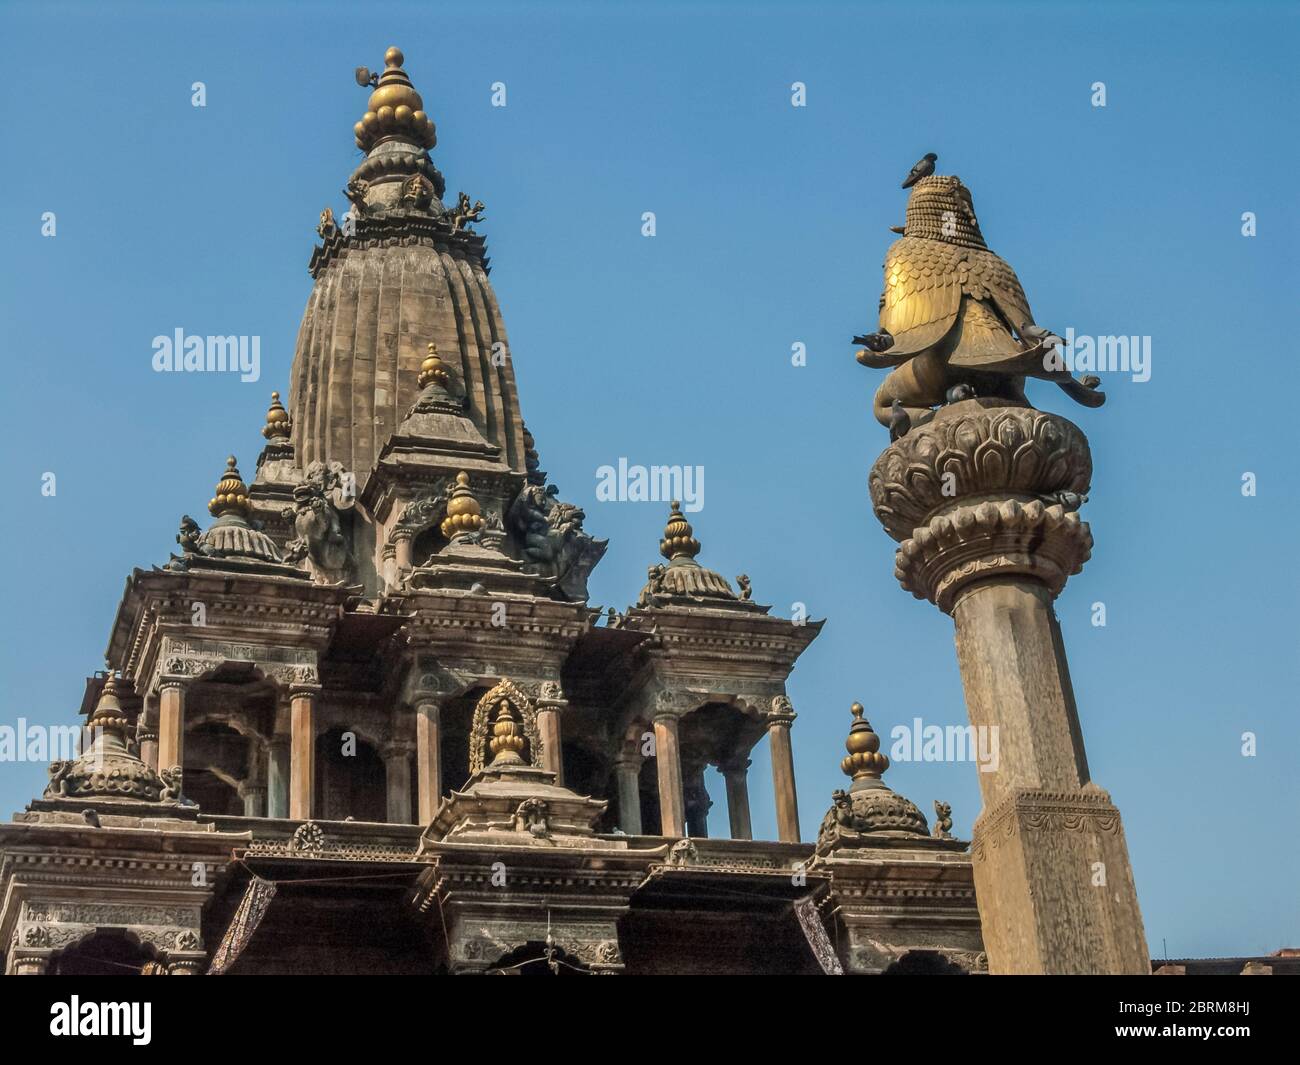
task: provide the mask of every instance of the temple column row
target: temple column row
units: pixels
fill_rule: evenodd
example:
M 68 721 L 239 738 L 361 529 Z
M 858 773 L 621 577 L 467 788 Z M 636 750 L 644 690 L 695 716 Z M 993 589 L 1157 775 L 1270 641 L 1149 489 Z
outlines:
M 681 758 L 678 714 L 664 713 L 654 718 L 656 768 L 660 809 L 660 830 L 664 836 L 705 835 L 708 797 L 703 798 L 703 766 L 692 769 L 690 786 L 691 802 L 687 801 Z M 780 841 L 799 842 L 799 825 L 790 729 L 795 717 L 793 711 L 786 710 L 769 715 L 768 726 L 778 833 Z M 747 759 L 721 767 L 726 786 L 731 838 L 752 840 L 752 823 L 749 800 L 747 774 L 750 763 Z M 635 763 L 625 758 L 616 763 L 615 769 L 622 825 L 624 832 L 641 831 L 639 776 Z

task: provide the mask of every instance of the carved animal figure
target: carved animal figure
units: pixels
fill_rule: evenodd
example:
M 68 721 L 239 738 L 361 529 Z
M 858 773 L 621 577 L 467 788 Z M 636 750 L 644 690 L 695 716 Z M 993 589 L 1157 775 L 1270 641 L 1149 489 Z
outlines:
M 880 300 L 879 331 L 857 339 L 866 345 L 856 356 L 861 365 L 891 370 L 877 391 L 872 410 L 879 421 L 899 435 L 928 420 L 955 385 L 968 384 L 977 395 L 1026 403 L 1023 387 L 1026 376 L 1053 381 L 1078 402 L 1094 408 L 1105 402 L 1094 377 L 1076 381 L 1060 364 L 1055 334 L 1036 326 L 1021 284 L 1012 267 L 986 247 L 968 189 L 954 176 L 919 175 L 908 200 L 906 234 L 889 248 L 884 266 L 885 288 Z M 887 334 L 894 342 L 879 350 Z M 903 424 L 895 404 L 909 417 Z
M 332 209 L 327 207 L 321 212 L 317 228 L 318 235 L 323 239 L 327 239 L 337 231 L 337 228 L 333 214 Z
M 948 839 L 953 838 L 950 831 L 952 827 L 951 808 L 950 804 L 935 799 L 934 804 L 936 819 L 931 833 L 935 838 Z

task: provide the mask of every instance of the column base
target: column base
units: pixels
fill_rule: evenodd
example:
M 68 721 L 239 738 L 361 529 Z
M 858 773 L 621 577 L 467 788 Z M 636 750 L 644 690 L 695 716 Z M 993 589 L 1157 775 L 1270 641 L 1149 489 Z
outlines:
M 991 974 L 1149 974 L 1150 962 L 1119 812 L 1103 789 L 1091 783 L 1076 791 L 1058 792 L 1018 789 L 992 808 L 982 811 L 974 826 L 972 851 L 976 894 Z

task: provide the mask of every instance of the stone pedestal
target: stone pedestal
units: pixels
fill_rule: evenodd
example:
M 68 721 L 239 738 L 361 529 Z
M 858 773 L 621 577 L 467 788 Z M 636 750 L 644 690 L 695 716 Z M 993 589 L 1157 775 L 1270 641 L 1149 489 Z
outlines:
M 1150 966 L 1119 814 L 1104 791 L 1091 782 L 1062 640 L 1052 603 L 1070 576 L 1080 571 L 1092 548 L 1091 531 L 1076 513 L 1090 485 L 1091 462 L 1086 440 L 1075 425 L 1054 415 L 992 399 L 952 403 L 888 448 L 873 467 L 869 483 L 877 517 L 897 541 L 896 574 L 905 589 L 952 614 L 968 712 L 973 727 L 996 730 L 996 769 L 978 773 L 985 806 L 974 828 L 975 883 L 991 973 L 1147 973 Z

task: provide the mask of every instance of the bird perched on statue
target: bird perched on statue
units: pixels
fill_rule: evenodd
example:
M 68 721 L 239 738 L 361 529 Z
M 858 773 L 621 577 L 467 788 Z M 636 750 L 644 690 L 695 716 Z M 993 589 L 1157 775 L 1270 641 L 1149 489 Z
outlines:
M 901 186 L 904 189 L 912 188 L 921 178 L 932 175 L 935 171 L 935 166 L 938 156 L 934 153 L 928 153 L 914 165 Z
M 884 265 L 885 288 L 880 300 L 877 332 L 853 339 L 864 344 L 856 360 L 867 367 L 890 370 L 876 394 L 872 409 L 878 421 L 890 428 L 891 438 L 929 420 L 938 406 L 974 396 L 1026 404 L 1024 381 L 1027 376 L 1055 382 L 1077 402 L 1095 408 L 1106 400 L 1093 379 L 1078 381 L 1064 368 L 1057 347 L 1063 343 L 1056 334 L 1037 326 L 1015 270 L 987 247 L 968 190 L 957 177 L 917 173 L 931 157 L 927 156 L 913 171 L 904 234 L 889 247 Z M 891 341 L 887 346 L 871 339 L 886 337 Z

